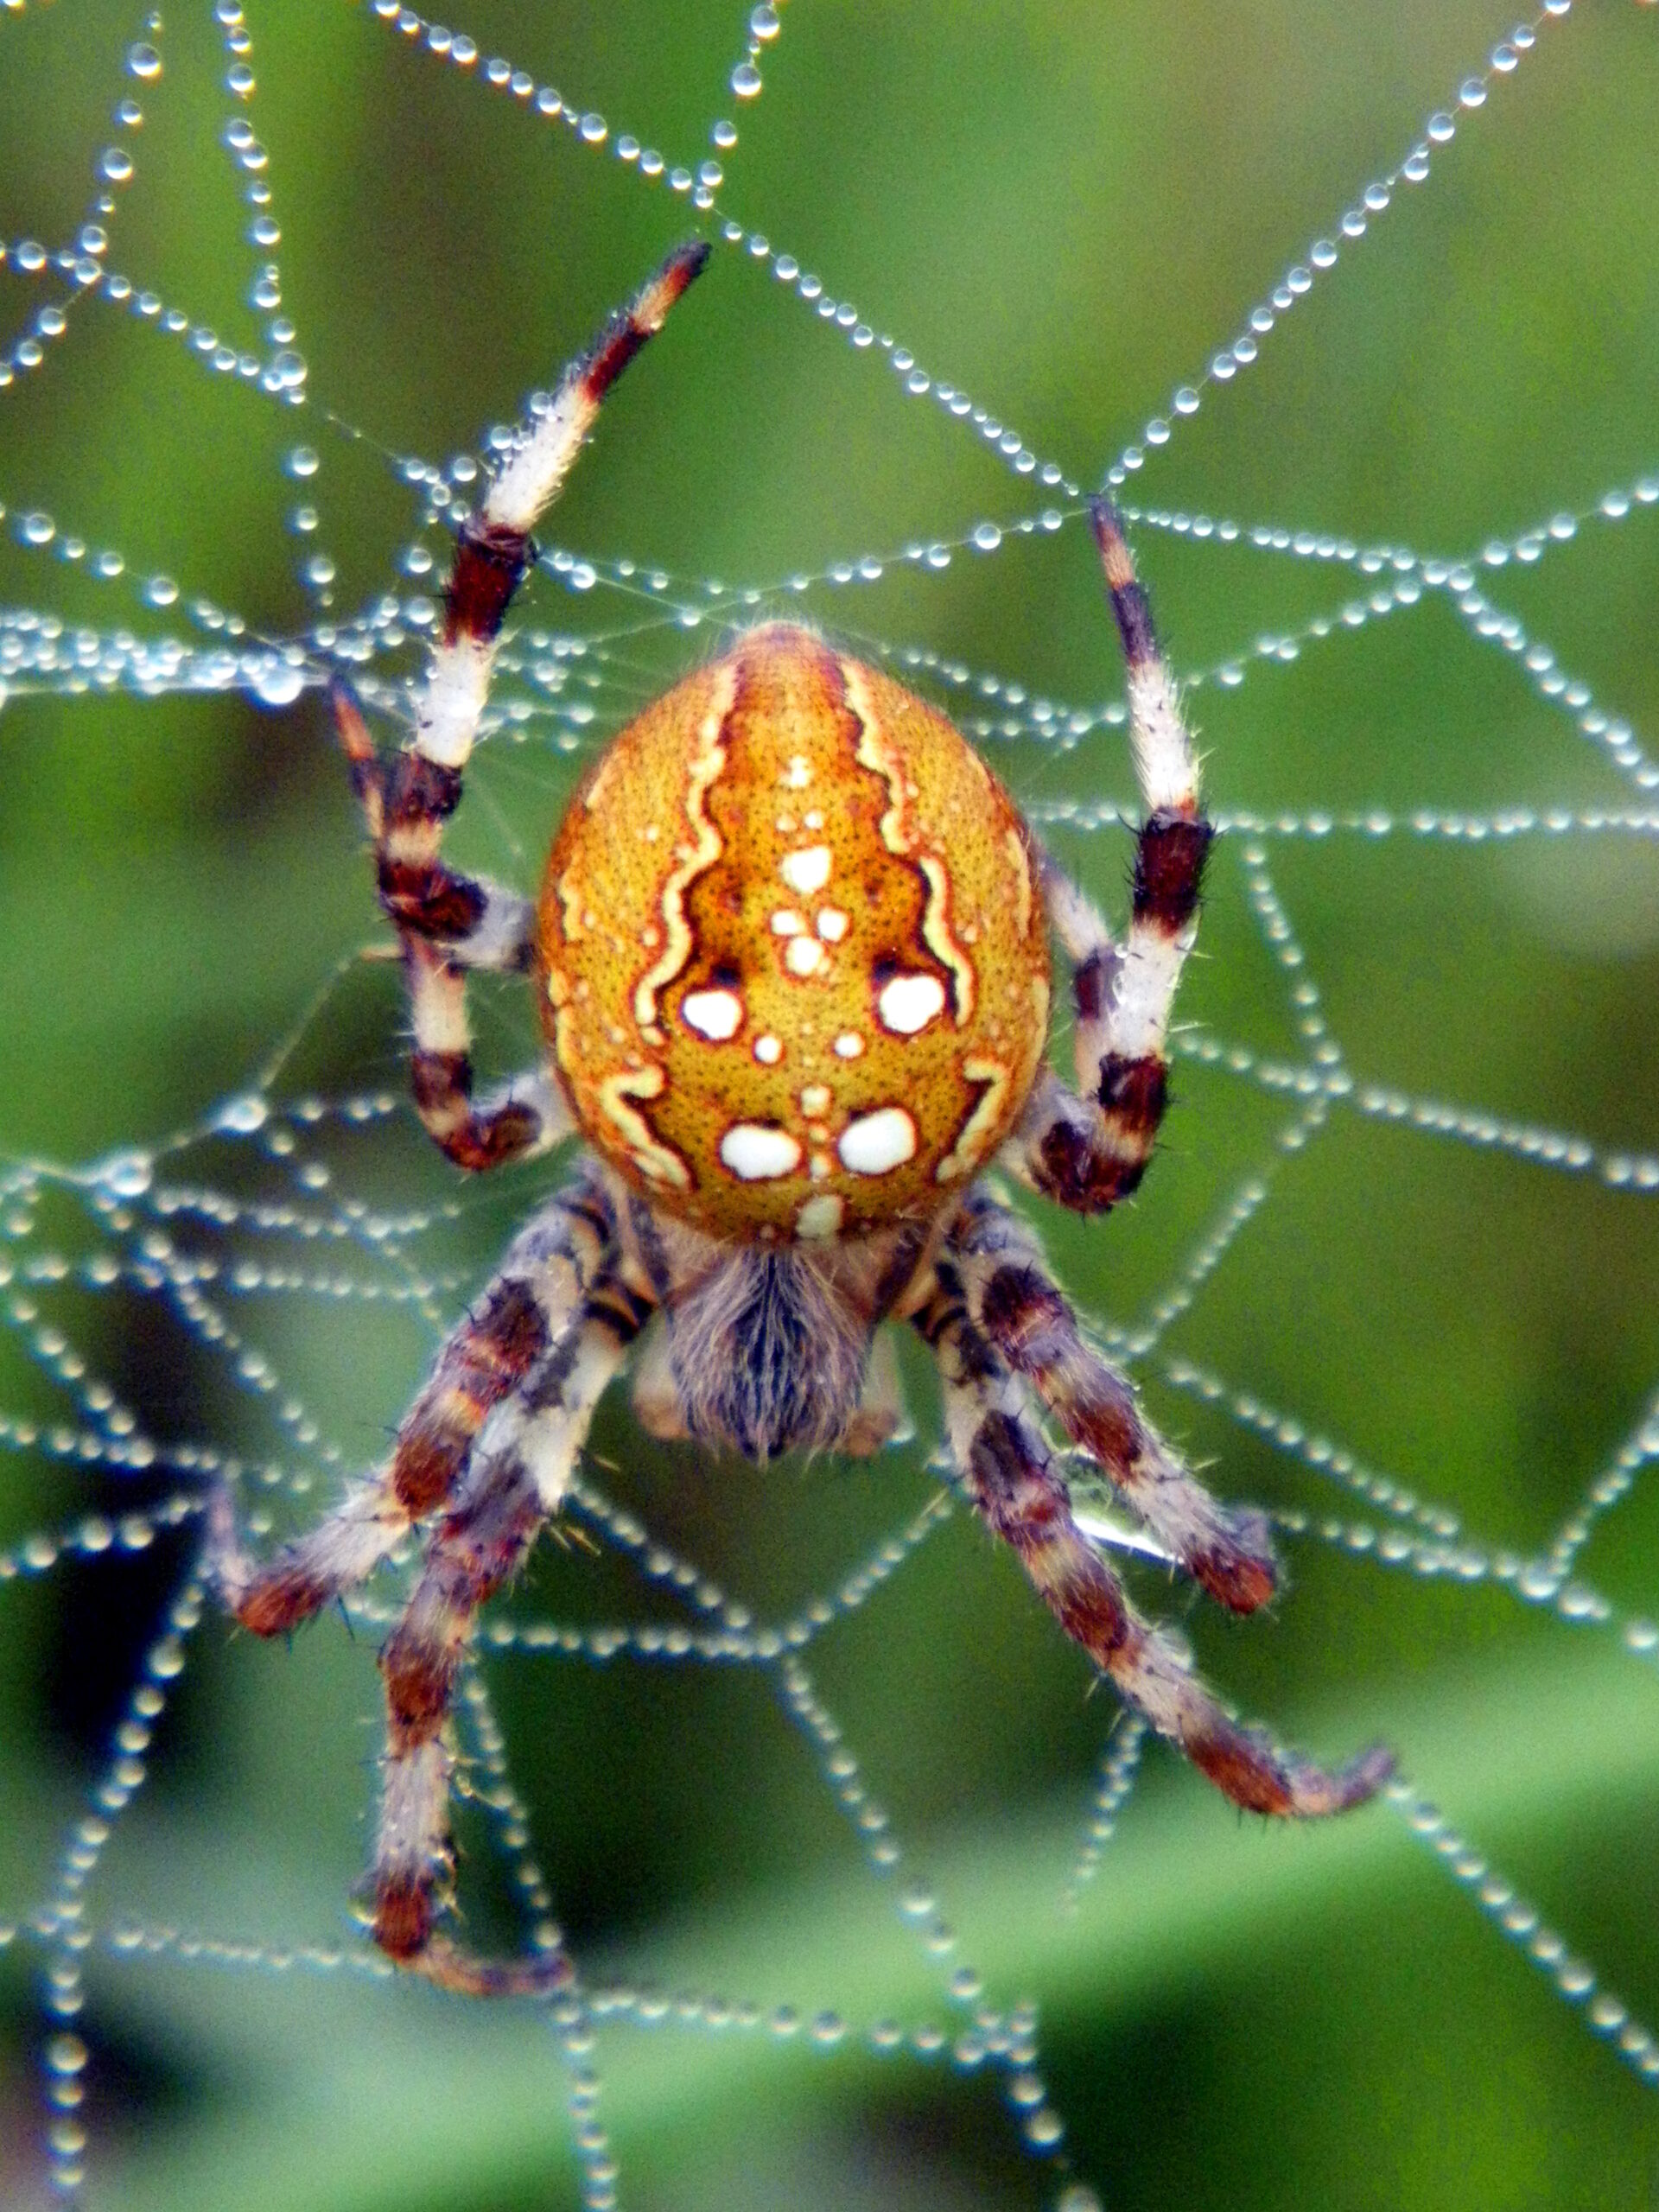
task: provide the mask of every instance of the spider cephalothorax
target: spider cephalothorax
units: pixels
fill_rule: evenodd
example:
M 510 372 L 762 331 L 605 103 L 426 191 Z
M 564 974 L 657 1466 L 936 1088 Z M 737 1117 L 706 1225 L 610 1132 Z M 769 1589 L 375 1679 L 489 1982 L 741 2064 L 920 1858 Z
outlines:
M 1173 1646 L 1141 1619 L 1073 1514 L 1042 1416 L 1091 1459 L 1173 1560 L 1233 1611 L 1252 1611 L 1274 1587 L 1264 1523 L 1217 1503 L 1166 1446 L 1079 1327 L 1029 1228 L 975 1179 L 990 1164 L 1074 1211 L 1101 1213 L 1137 1187 L 1165 1106 L 1167 1016 L 1194 928 L 1210 829 L 1199 806 L 1197 764 L 1116 516 L 1099 500 L 1090 515 L 1128 667 L 1132 753 L 1146 803 L 1123 941 L 1036 845 L 1006 793 L 946 719 L 886 676 L 789 624 L 753 630 L 646 709 L 594 763 L 554 840 L 539 904 L 451 871 L 439 853 L 486 698 L 496 637 L 531 556 L 530 529 L 557 491 L 610 385 L 704 264 L 704 247 L 676 253 L 527 426 L 461 537 L 412 741 L 383 760 L 348 693 L 334 701 L 409 981 L 416 1106 L 429 1133 L 460 1167 L 480 1171 L 580 1134 L 588 1149 L 571 1181 L 537 1211 L 442 1351 L 385 1465 L 264 1567 L 245 1557 L 223 1500 L 214 1520 L 219 1578 L 240 1621 L 262 1635 L 283 1631 L 365 1578 L 417 1525 L 429 1530 L 423 1568 L 382 1656 L 389 1738 L 373 1872 L 375 1938 L 390 1955 L 448 1986 L 480 1993 L 548 1988 L 568 1971 L 562 1958 L 485 1962 L 434 1930 L 449 1886 L 448 1713 L 475 1614 L 564 1502 L 594 1403 L 634 1346 L 634 1401 L 647 1427 L 764 1459 L 794 1446 L 868 1452 L 893 1433 L 900 1414 L 881 1323 L 912 1323 L 938 1361 L 950 1452 L 965 1496 L 1120 1694 L 1243 1807 L 1270 1814 L 1325 1815 L 1372 1796 L 1390 1769 L 1376 1751 L 1330 1776 L 1231 1719 Z M 532 972 L 551 1065 L 475 1099 L 464 991 L 475 969 Z M 1046 1067 L 1051 931 L 1072 964 L 1077 1092 Z

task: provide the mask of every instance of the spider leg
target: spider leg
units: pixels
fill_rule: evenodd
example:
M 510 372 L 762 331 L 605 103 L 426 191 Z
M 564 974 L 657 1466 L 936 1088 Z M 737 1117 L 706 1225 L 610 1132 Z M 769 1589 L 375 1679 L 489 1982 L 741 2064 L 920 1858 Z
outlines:
M 560 1955 L 499 1961 L 477 1958 L 433 1929 L 446 1899 L 454 1866 L 447 1811 L 454 1758 L 444 1726 L 479 1607 L 518 1569 L 537 1532 L 563 1500 L 594 1404 L 650 1313 L 649 1304 L 611 1271 L 595 1281 L 557 1352 L 499 1406 L 454 1503 L 437 1522 L 411 1599 L 379 1656 L 387 1709 L 387 1748 L 372 1873 L 374 1941 L 394 1960 L 446 1988 L 473 1995 L 534 1994 L 560 1986 L 569 1979 L 569 1962 Z
M 243 1625 L 263 1637 L 287 1632 L 365 1580 L 420 1518 L 445 1504 L 463 1472 L 486 1421 L 560 1357 L 583 1304 L 613 1266 L 616 1228 L 613 1208 L 599 1178 L 588 1175 L 556 1194 L 513 1242 L 501 1268 L 441 1350 L 428 1381 L 402 1422 L 391 1459 L 377 1474 L 352 1486 L 340 1503 L 315 1528 L 260 1566 L 245 1553 L 235 1534 L 228 1491 L 214 1500 L 212 1534 L 217 1580 L 227 1603 Z
M 1095 1458 L 1127 1504 L 1210 1594 L 1236 1612 L 1252 1611 L 1274 1593 L 1275 1564 L 1264 1517 L 1224 1506 L 1185 1469 L 1140 1412 L 1132 1388 L 1083 1337 L 1074 1313 L 1050 1273 L 1039 1240 L 1027 1224 L 982 1192 L 969 1195 L 946 1242 L 957 1263 L 972 1324 L 1016 1374 L 1028 1379 L 1072 1440 Z
M 673 1372 L 665 1315 L 660 1313 L 639 1345 L 630 1370 L 630 1390 L 633 1414 L 645 1433 L 661 1441 L 681 1440 L 688 1435 Z
M 972 1322 L 954 1268 L 942 1262 L 934 1294 L 915 1318 L 940 1365 L 950 1449 L 968 1495 L 988 1529 L 1008 1543 L 1065 1630 L 1109 1677 L 1121 1695 L 1233 1801 L 1248 1811 L 1310 1818 L 1344 1810 L 1372 1796 L 1393 1771 L 1389 1753 L 1374 1747 L 1332 1774 L 1281 1749 L 1262 1733 L 1235 1721 L 1169 1643 L 1135 1613 L 1117 1579 L 1072 1519 L 1068 1490 L 1027 1414 L 1024 1387 Z
M 885 1327 L 875 1333 L 857 1407 L 848 1427 L 833 1447 L 837 1452 L 852 1457 L 874 1456 L 908 1430 L 909 1416 L 892 1334 Z
M 1091 502 L 1091 519 L 1126 661 L 1132 758 L 1147 811 L 1138 835 L 1128 934 L 1116 944 L 1095 906 L 1050 858 L 1041 865 L 1045 899 L 1055 932 L 1073 963 L 1077 1096 L 1050 1071 L 1039 1080 L 1004 1157 L 1012 1172 L 1049 1197 L 1079 1212 L 1102 1212 L 1131 1193 L 1141 1179 L 1167 1101 L 1166 1039 L 1171 1004 L 1196 932 L 1199 887 L 1213 829 L 1201 810 L 1198 765 L 1116 512 L 1106 499 Z
M 524 969 L 531 964 L 534 915 L 530 901 L 449 868 L 439 856 L 443 825 L 456 808 L 487 696 L 498 638 L 514 594 L 533 559 L 531 530 L 560 490 L 611 386 L 706 263 L 709 247 L 696 243 L 679 249 L 566 373 L 549 408 L 526 425 L 488 488 L 479 512 L 463 522 L 411 743 L 391 759 L 379 760 L 354 700 L 342 685 L 333 694 L 336 723 L 374 847 L 379 894 L 403 949 L 415 1040 L 411 1074 L 416 1110 L 429 1135 L 458 1166 L 478 1172 L 558 1142 L 572 1128 L 562 1099 L 545 1077 L 527 1078 L 474 1105 L 465 984 L 471 969 Z

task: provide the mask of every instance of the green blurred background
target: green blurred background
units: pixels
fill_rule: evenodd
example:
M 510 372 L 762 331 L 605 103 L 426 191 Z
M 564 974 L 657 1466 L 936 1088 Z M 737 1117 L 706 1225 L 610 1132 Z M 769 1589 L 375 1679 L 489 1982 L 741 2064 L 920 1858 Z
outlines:
M 54 550 L 0 543 L 0 603 L 103 628 L 194 638 L 186 606 L 295 636 L 316 619 L 299 566 L 319 549 L 337 563 L 336 612 L 394 589 L 418 514 L 384 450 L 444 459 L 509 418 L 695 217 L 611 151 L 626 130 L 695 167 L 720 114 L 742 124 L 721 204 L 1084 481 L 1094 479 L 1369 182 L 1402 156 L 1511 19 L 1469 3 L 791 5 L 740 110 L 742 10 L 659 1 L 480 9 L 463 27 L 601 114 L 596 149 L 356 7 L 252 8 L 251 116 L 269 156 L 284 305 L 310 369 L 302 412 L 90 298 L 66 338 L 0 396 L 0 499 L 124 553 L 124 579 L 99 584 Z M 959 1516 L 816 1649 L 810 1664 L 908 1864 L 935 1877 L 961 1955 L 1040 2010 L 1042 2070 L 1069 2152 L 1111 2207 L 1648 2207 L 1659 2192 L 1659 2103 L 1385 1809 L 1319 1834 L 1245 1826 L 1173 1757 L 1155 1753 L 1074 1916 L 1060 1909 L 1112 1725 L 1014 1567 Z M 595 1975 L 836 2009 L 853 2031 L 832 2054 L 754 2033 L 601 2031 L 596 2058 L 630 2206 L 949 2208 L 1052 2200 L 1065 2174 L 1021 2150 L 990 2080 L 866 2051 L 877 2017 L 949 2022 L 938 1976 L 901 1923 L 766 1679 L 755 1670 L 493 1660 L 487 1671 L 530 1826 L 578 1953 Z M 1142 1199 L 1109 1225 L 1045 1220 L 1064 1277 L 1107 1325 L 1143 1324 L 1248 1176 L 1277 1163 L 1265 1203 L 1164 1347 L 1461 1515 L 1478 1539 L 1527 1554 L 1638 1427 L 1659 1374 L 1659 1198 L 1337 1109 L 1305 1148 L 1281 1155 L 1295 1103 L 1221 1068 L 1185 1064 L 1166 1141 Z M 1148 504 L 1423 550 L 1473 552 L 1659 465 L 1659 18 L 1630 0 L 1580 5 L 1130 490 Z M 197 1122 L 238 1093 L 376 925 L 348 795 L 315 692 L 283 710 L 17 687 L 0 713 L 1 1142 L 10 1154 L 87 1160 Z M 550 2037 L 418 1988 L 93 1951 L 91 2202 L 124 2206 L 558 2208 L 577 2201 L 565 2088 Z M 1659 1693 L 1614 1635 L 1309 1541 L 1270 1619 L 1221 1620 L 1155 1576 L 1143 1601 L 1176 1618 L 1240 1707 L 1326 1758 L 1376 1737 L 1642 2017 L 1659 2016 Z M 1659 855 L 1652 835 L 1269 842 L 1274 878 L 1349 1066 L 1362 1079 L 1581 1135 L 1607 1151 L 1659 1147 Z M 679 575 L 773 583 L 1037 511 L 1046 496 L 739 250 L 628 379 L 544 537 Z M 271 1650 L 208 1622 L 94 1889 L 90 1917 L 274 1944 L 338 1942 L 364 1853 L 376 1706 L 372 1641 L 333 1623 Z M 1645 803 L 1441 598 L 1194 697 L 1221 810 L 1586 808 Z M 111 226 L 109 262 L 238 345 L 257 344 L 245 179 L 226 159 L 226 61 L 207 11 L 168 10 L 162 76 L 137 85 L 121 67 L 143 19 L 105 0 L 35 7 L 0 22 L 0 235 L 73 235 L 114 102 L 137 92 L 138 169 Z M 379 1451 L 423 1370 L 432 1325 L 409 1305 L 250 1294 L 231 1314 L 282 1389 L 251 1391 L 142 1288 L 23 1287 L 152 1434 L 262 1459 L 306 1457 L 279 1418 L 291 1395 L 349 1465 Z M 99 1770 L 111 1726 L 188 1549 L 182 1538 L 0 1587 L 0 1926 L 25 1919 Z M 763 1477 L 649 1446 L 608 1403 L 594 1433 L 604 1479 L 765 1618 L 829 1590 L 934 1490 L 925 1448 L 938 1418 L 913 1369 L 921 1443 L 874 1466 L 786 1465 Z M 1119 687 L 1086 535 L 1077 523 L 789 605 L 853 639 L 887 640 L 1086 704 Z M 1638 733 L 1659 727 L 1659 509 L 1483 580 Z M 1356 581 L 1334 567 L 1141 531 L 1142 567 L 1177 664 L 1197 671 L 1341 606 Z M 453 1313 L 550 1172 L 461 1191 L 402 1118 L 319 1133 L 321 1205 L 453 1207 L 413 1249 Z M 1233 839 L 1223 847 L 1181 1014 L 1215 1036 L 1284 1062 L 1305 1052 Z M 527 883 L 580 757 L 536 720 L 478 761 L 455 849 Z M 581 666 L 592 702 L 584 749 L 707 648 L 720 623 L 637 634 L 639 609 L 536 580 L 524 620 L 611 639 Z M 1351 1518 L 1351 1502 L 1157 1359 L 1141 1375 L 1151 1408 L 1226 1494 Z M 353 969 L 305 1028 L 275 1097 L 399 1085 L 396 976 Z M 38 1953 L 0 1945 L 0 2193 L 35 2189 Z M 667 1615 L 614 1563 L 549 1543 L 510 1610 L 569 1622 Z M 0 1489 L 0 1542 L 158 1489 L 13 1451 Z M 1109 730 L 1064 754 L 1026 738 L 988 741 L 1017 797 L 1032 804 L 1132 798 Z M 1640 1487 L 1607 1517 L 1584 1572 L 1611 1604 L 1654 1611 L 1659 1504 Z M 187 1218 L 162 1225 L 229 1271 L 238 1262 L 373 1274 L 373 1256 Z M 283 1166 L 245 1141 L 195 1146 L 175 1179 L 245 1202 L 282 1189 Z M 99 1243 L 73 1193 L 8 1226 L 10 1262 Z M 0 1409 L 14 1421 L 65 1418 L 19 1327 L 0 1340 Z M 469 1929 L 512 1940 L 499 1864 L 474 1826 L 465 1879 Z M 1053 835 L 1105 899 L 1128 864 L 1117 829 Z M 512 997 L 480 1014 L 481 1050 L 509 1065 L 528 1046 Z M 14 335 L 57 288 L 0 266 Z M 322 457 L 303 488 L 283 471 L 302 438 Z

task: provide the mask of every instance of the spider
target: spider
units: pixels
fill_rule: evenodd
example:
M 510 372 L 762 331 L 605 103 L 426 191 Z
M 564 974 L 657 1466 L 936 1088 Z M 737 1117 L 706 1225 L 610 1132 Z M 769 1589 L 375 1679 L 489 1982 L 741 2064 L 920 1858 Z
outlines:
M 1100 1469 L 1168 1556 L 1227 1608 L 1248 1613 L 1274 1592 L 1275 1567 L 1262 1517 L 1219 1505 L 1182 1465 L 1082 1332 L 1030 1229 L 979 1179 L 990 1165 L 1081 1214 L 1103 1213 L 1138 1186 L 1166 1103 L 1166 1020 L 1195 925 L 1211 826 L 1199 808 L 1198 766 L 1116 512 L 1097 499 L 1090 518 L 1127 664 L 1132 754 L 1145 804 L 1123 941 L 1038 844 L 1001 785 L 944 717 L 890 678 L 792 624 L 754 628 L 648 708 L 594 761 L 554 838 L 538 904 L 452 870 L 440 851 L 487 698 L 495 639 L 534 554 L 530 531 L 558 491 L 611 385 L 705 265 L 706 245 L 681 247 L 565 374 L 551 404 L 525 424 L 460 537 L 411 741 L 382 759 L 349 692 L 333 702 L 408 982 L 415 1106 L 428 1134 L 460 1168 L 483 1172 L 582 1135 L 586 1147 L 569 1182 L 537 1209 L 439 1355 L 383 1466 L 263 1567 L 242 1550 L 223 1501 L 215 1517 L 219 1579 L 238 1622 L 262 1637 L 285 1632 L 363 1580 L 416 1528 L 426 1547 L 410 1598 L 380 1654 L 388 1732 L 372 1880 L 373 1939 L 394 1960 L 444 1986 L 477 1993 L 548 1991 L 569 1977 L 563 1955 L 491 1961 L 467 1952 L 441 1923 L 452 1895 L 450 1704 L 475 1617 L 562 1506 L 596 1400 L 639 1341 L 633 1395 L 645 1428 L 763 1461 L 791 1447 L 871 1452 L 902 1419 L 882 1320 L 911 1322 L 938 1363 L 950 1453 L 965 1497 L 1118 1693 L 1242 1808 L 1278 1815 L 1327 1815 L 1370 1798 L 1391 1771 L 1380 1748 L 1329 1774 L 1232 1719 L 1168 1639 L 1141 1618 L 1074 1516 L 1043 1414 Z M 549 1065 L 487 1096 L 474 1096 L 465 989 L 474 969 L 528 973 L 547 1036 Z M 1071 963 L 1077 1091 L 1046 1066 L 1051 931 Z

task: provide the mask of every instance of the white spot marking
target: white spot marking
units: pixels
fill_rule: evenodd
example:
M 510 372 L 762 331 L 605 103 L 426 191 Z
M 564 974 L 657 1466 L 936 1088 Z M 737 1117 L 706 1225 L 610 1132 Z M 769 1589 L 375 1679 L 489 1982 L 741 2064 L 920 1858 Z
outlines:
M 790 758 L 785 772 L 781 779 L 786 787 L 798 790 L 805 788 L 812 779 L 812 772 L 810 762 L 803 756 L 796 755 Z
M 826 1112 L 831 1103 L 831 1091 L 827 1086 L 821 1084 L 810 1084 L 803 1089 L 798 1100 L 803 1112 L 810 1116 L 816 1117 Z
M 782 1058 L 783 1047 L 780 1040 L 773 1033 L 766 1033 L 757 1038 L 753 1046 L 753 1057 L 758 1062 L 768 1065 L 774 1065 Z
M 844 911 L 833 907 L 827 906 L 819 910 L 816 918 L 816 926 L 818 936 L 826 942 L 837 943 L 845 937 L 849 925 L 849 918 Z
M 722 988 L 689 993 L 681 1004 L 682 1020 L 699 1035 L 712 1041 L 726 1041 L 734 1035 L 742 1024 L 746 1009 L 736 994 Z
M 773 1127 L 753 1123 L 733 1124 L 721 1139 L 718 1152 L 724 1165 L 744 1181 L 773 1179 L 792 1173 L 800 1162 L 803 1149 L 798 1141 L 785 1131 Z
M 770 919 L 770 927 L 773 934 L 786 937 L 798 936 L 804 931 L 806 925 L 801 915 L 793 910 L 785 909 L 774 912 Z
M 798 977 L 806 977 L 815 973 L 824 963 L 826 957 L 823 947 L 813 938 L 794 937 L 788 943 L 785 957 L 785 964 L 791 974 Z
M 855 1058 L 862 1054 L 865 1048 L 864 1039 L 858 1033 L 846 1032 L 839 1035 L 834 1041 L 833 1049 L 837 1057 L 845 1059 Z
M 791 851 L 780 861 L 779 872 L 789 888 L 804 896 L 822 889 L 828 881 L 831 872 L 832 855 L 829 847 L 819 845 Z
M 844 1211 L 843 1201 L 838 1194 L 820 1192 L 804 1202 L 798 1210 L 796 1221 L 796 1234 L 798 1238 L 809 1241 L 831 1239 L 839 1232 Z
M 880 1176 L 913 1157 L 917 1147 L 917 1128 L 910 1114 L 899 1107 L 886 1107 L 860 1117 L 850 1123 L 839 1140 L 837 1151 L 844 1166 L 857 1173 Z
M 930 975 L 905 975 L 893 977 L 882 988 L 878 998 L 878 1014 L 884 1027 L 895 1033 L 910 1035 L 919 1033 L 943 1011 L 945 1001 L 944 989 L 937 977 Z

